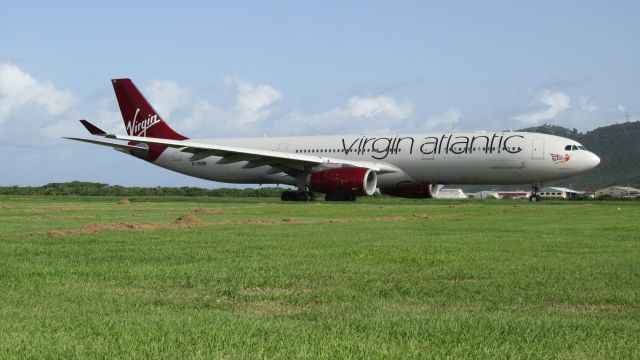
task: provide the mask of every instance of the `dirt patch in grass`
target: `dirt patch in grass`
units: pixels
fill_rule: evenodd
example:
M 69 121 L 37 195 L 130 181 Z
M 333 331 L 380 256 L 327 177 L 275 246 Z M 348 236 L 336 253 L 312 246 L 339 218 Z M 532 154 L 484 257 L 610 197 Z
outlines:
M 238 222 L 241 224 L 261 225 L 274 225 L 279 224 L 282 222 L 271 220 L 267 220 L 253 219 L 251 220 L 247 220 Z
M 195 208 L 193 211 L 194 214 L 203 215 L 217 215 L 222 214 L 224 213 L 222 209 L 216 208 L 206 208 L 198 207 L 200 208 Z
M 3 219 L 12 220 L 55 220 L 76 219 L 94 219 L 96 216 L 80 215 L 62 215 L 58 216 L 52 215 L 35 215 L 33 216 L 12 216 L 6 217 Z
M 405 221 L 408 219 L 404 216 L 390 216 L 386 217 L 379 217 L 375 218 L 375 220 L 382 221 Z
M 640 312 L 640 308 L 636 307 L 632 307 L 621 305 L 579 305 L 575 306 L 567 305 L 564 305 L 557 307 L 562 311 L 584 313 L 636 313 Z
M 413 214 L 412 217 L 418 219 L 432 219 L 433 217 L 432 215 L 426 214 Z
M 300 220 L 293 218 L 286 218 L 282 219 L 282 222 L 285 223 L 299 223 L 300 221 Z
M 130 205 L 130 201 L 127 199 L 122 199 L 117 202 L 118 205 Z
M 161 223 L 127 223 L 123 222 L 109 223 L 93 223 L 87 224 L 80 228 L 70 229 L 63 229 L 49 230 L 34 234 L 43 234 L 50 237 L 59 237 L 76 235 L 97 233 L 109 231 L 133 231 L 150 230 L 175 228 L 194 227 L 203 226 L 204 224 L 195 215 L 189 214 L 181 216 L 169 224 Z
M 37 216 L 36 218 L 47 220 L 55 220 L 76 219 L 90 219 L 95 218 L 95 216 L 81 215 L 61 215 L 57 216 L 53 215 L 45 215 L 43 216 Z
M 3 205 L 0 205 L 0 209 L 6 209 L 10 208 L 10 206 L 5 204 L 1 204 Z
M 171 223 L 174 225 L 191 227 L 196 226 L 202 226 L 203 222 L 196 216 L 192 214 L 186 214 L 179 217 Z
M 243 220 L 233 221 L 227 220 L 219 222 L 213 223 L 216 225 L 275 225 L 298 224 L 312 224 L 315 222 L 308 222 L 293 218 L 285 218 L 279 221 L 277 220 L 269 220 L 257 219 Z
M 348 223 L 353 222 L 353 219 L 347 218 L 338 218 L 336 219 L 330 219 L 320 221 L 323 223 Z
M 109 208 L 87 207 L 54 207 L 50 208 L 44 207 L 39 208 L 28 208 L 23 211 L 29 213 L 48 213 L 69 212 L 80 211 L 84 212 L 93 211 L 102 211 L 109 210 Z

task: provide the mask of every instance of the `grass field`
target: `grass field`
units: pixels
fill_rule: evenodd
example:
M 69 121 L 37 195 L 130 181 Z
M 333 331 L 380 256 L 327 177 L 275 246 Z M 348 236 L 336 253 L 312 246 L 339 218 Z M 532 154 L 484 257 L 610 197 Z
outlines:
M 640 202 L 543 202 L 536 204 L 512 201 L 459 202 L 374 199 L 349 203 L 285 203 L 268 199 L 133 199 L 129 205 L 117 205 L 118 198 L 58 197 L 0 197 L 0 358 L 382 358 L 640 358 Z

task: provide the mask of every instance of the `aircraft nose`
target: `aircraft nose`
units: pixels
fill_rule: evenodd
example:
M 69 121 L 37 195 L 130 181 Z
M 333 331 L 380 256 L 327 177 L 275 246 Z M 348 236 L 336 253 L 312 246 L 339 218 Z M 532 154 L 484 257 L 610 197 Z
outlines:
M 589 160 L 588 158 L 590 168 L 593 168 L 597 166 L 600 162 L 601 161 L 599 157 L 593 153 L 589 152 Z

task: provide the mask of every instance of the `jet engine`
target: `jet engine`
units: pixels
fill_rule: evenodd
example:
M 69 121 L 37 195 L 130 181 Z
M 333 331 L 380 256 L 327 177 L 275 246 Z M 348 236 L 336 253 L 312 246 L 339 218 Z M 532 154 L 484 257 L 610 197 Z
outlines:
M 333 168 L 316 172 L 310 175 L 309 184 L 309 190 L 318 192 L 325 193 L 330 197 L 333 195 L 342 195 L 352 197 L 366 195 L 372 195 L 377 187 L 377 176 L 375 172 L 370 169 L 358 167 L 341 167 L 339 168 Z

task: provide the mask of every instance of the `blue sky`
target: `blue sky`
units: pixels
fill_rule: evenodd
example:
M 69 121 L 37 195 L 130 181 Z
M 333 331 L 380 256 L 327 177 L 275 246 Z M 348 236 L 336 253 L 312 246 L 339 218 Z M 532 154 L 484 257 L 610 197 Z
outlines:
M 112 131 L 124 132 L 109 78 L 131 77 L 166 120 L 178 131 L 195 138 L 296 135 L 499 130 L 553 123 L 583 131 L 624 121 L 627 113 L 636 121 L 640 108 L 640 48 L 637 44 L 640 33 L 640 1 L 537 1 L 533 2 L 479 1 L 343 1 L 127 2 L 21 1 L 2 4 L 0 15 L 0 161 L 4 162 L 0 185 L 39 185 L 50 182 L 80 180 L 142 186 L 222 186 L 162 170 L 109 149 L 61 140 L 62 135 L 85 135 L 77 120 L 84 117 Z

